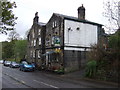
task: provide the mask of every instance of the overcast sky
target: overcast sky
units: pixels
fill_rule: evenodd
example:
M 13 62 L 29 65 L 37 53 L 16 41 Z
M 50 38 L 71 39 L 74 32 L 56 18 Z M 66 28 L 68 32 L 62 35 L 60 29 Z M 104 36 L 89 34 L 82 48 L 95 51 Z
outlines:
M 104 9 L 103 8 L 103 1 L 107 1 L 105 0 L 12 0 L 10 1 L 15 1 L 17 5 L 17 7 L 18 8 L 14 9 L 14 14 L 18 17 L 16 26 L 15 27 L 17 32 L 23 37 L 24 37 L 26 31 L 30 29 L 33 22 L 33 19 L 36 11 L 38 12 L 39 18 L 39 22 L 42 22 L 47 23 L 50 18 L 51 17 L 53 13 L 58 13 L 71 16 L 77 17 L 78 15 L 77 16 L 77 11 L 78 7 L 79 7 L 83 4 L 86 10 L 86 19 L 94 22 L 99 23 L 104 25 L 106 21 L 105 17 L 103 17 L 103 13 L 102 15 Z M 7 36 L 5 35 L 0 34 L 0 41 L 2 41 L 7 40 Z

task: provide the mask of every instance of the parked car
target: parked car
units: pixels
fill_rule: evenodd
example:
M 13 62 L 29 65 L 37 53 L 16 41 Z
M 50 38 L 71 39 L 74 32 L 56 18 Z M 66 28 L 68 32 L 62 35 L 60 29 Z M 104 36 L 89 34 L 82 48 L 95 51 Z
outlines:
M 20 65 L 18 65 L 20 64 L 14 61 L 12 61 L 9 66 L 12 68 L 19 68 Z
M 3 64 L 4 60 L 0 60 L 0 64 Z
M 4 63 L 4 66 L 9 66 L 11 63 L 11 61 L 4 61 L 3 65 Z
M 20 71 L 34 71 L 35 69 L 35 65 L 33 64 L 31 64 L 25 61 L 22 61 L 20 64 Z

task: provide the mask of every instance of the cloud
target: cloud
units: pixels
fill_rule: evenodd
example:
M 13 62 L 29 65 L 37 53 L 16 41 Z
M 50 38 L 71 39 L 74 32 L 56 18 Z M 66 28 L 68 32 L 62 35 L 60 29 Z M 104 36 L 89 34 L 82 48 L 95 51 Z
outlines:
M 17 24 L 15 27 L 17 32 L 22 36 L 24 36 L 25 32 L 29 29 L 30 29 L 33 22 L 34 15 L 36 11 L 38 11 L 39 19 L 40 23 L 41 22 L 47 23 L 53 13 L 58 13 L 77 17 L 78 15 L 77 16 L 77 11 L 78 7 L 80 7 L 83 3 L 86 9 L 86 19 L 99 23 L 104 23 L 103 20 L 102 12 L 103 10 L 103 0 L 23 0 L 25 1 L 21 0 L 12 0 L 10 1 L 15 1 L 17 5 L 17 8 L 15 9 L 14 10 L 15 15 L 18 17 Z

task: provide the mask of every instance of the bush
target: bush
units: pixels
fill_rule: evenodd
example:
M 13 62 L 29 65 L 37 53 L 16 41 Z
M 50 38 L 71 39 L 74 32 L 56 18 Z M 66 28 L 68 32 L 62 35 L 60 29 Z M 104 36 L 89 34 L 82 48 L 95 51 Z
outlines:
M 93 60 L 89 60 L 91 61 L 87 61 L 89 62 L 87 63 L 85 71 L 86 71 L 85 76 L 88 77 L 95 77 L 96 73 L 97 61 Z

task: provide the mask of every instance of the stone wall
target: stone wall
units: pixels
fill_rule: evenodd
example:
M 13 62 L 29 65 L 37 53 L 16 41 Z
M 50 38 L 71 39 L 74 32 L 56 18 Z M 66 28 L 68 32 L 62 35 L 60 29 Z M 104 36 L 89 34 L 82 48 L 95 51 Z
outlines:
M 86 59 L 86 52 L 82 51 L 66 50 L 64 52 L 64 62 L 65 72 L 68 73 L 66 72 L 70 72 L 74 71 L 79 70 L 83 67 L 84 67 L 87 60 Z

